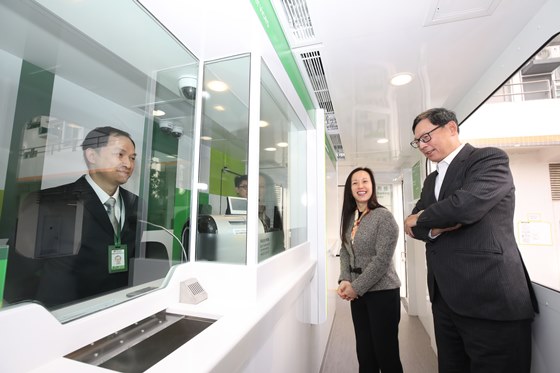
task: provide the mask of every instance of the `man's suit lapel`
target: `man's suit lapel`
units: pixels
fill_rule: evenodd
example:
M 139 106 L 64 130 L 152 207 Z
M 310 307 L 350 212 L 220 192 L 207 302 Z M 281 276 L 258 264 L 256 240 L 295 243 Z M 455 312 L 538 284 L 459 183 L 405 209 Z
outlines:
M 120 190 L 120 195 L 121 195 L 125 210 L 125 219 L 123 227 L 123 234 L 129 231 L 131 224 L 137 220 L 137 197 L 133 194 L 121 187 Z M 136 232 L 131 232 L 134 234 Z
M 471 145 L 467 143 L 456 156 L 448 167 L 445 177 L 441 186 L 440 192 L 437 200 L 441 200 L 445 198 L 449 188 L 464 169 L 465 162 L 469 157 L 475 148 Z
M 428 206 L 436 202 L 435 193 L 434 194 L 435 187 L 435 183 L 437 175 L 437 172 L 432 172 L 426 179 L 424 188 L 426 189 L 427 193 L 427 198 L 425 202 L 426 206 Z
M 113 228 L 110 221 L 108 216 L 107 211 L 90 185 L 83 175 L 81 178 L 77 180 L 75 184 L 76 188 L 76 192 L 80 193 L 80 198 L 84 203 L 84 209 L 88 211 L 90 216 L 92 216 L 103 229 L 109 233 L 113 233 Z

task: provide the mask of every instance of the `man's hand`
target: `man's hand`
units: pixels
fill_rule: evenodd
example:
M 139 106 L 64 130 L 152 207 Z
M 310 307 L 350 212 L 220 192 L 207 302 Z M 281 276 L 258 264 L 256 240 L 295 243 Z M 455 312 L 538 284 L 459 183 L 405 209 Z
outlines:
M 413 238 L 414 238 L 414 235 L 411 229 L 417 225 L 417 221 L 423 210 L 421 210 L 416 214 L 412 214 L 407 217 L 404 222 L 406 234 Z

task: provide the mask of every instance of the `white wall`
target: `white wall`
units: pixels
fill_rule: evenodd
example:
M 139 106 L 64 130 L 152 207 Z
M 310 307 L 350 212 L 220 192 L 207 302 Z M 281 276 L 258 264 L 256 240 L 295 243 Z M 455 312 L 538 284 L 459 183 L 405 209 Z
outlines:
M 532 280 L 545 286 L 560 291 L 560 251 L 558 214 L 555 216 L 554 206 L 552 202 L 548 164 L 560 162 L 560 150 L 558 146 L 537 150 L 528 150 L 524 152 L 514 152 L 510 154 L 510 163 L 516 188 L 516 209 L 514 219 L 516 239 L 523 256 L 526 265 Z M 536 228 L 543 227 L 545 231 L 534 237 L 524 238 L 520 236 L 523 223 L 527 224 L 530 220 L 538 224 Z M 548 242 L 547 236 L 551 237 Z
M 516 240 L 532 280 L 550 288 L 560 290 L 560 250 L 558 213 L 552 200 L 548 164 L 560 162 L 560 146 L 554 144 L 554 136 L 560 135 L 560 128 L 555 121 L 560 115 L 560 99 L 549 99 L 509 103 L 495 103 L 484 105 L 461 125 L 461 141 L 473 143 L 476 147 L 478 142 L 484 141 L 485 145 L 504 147 L 510 158 L 510 164 L 516 188 L 516 207 L 514 219 Z M 512 142 L 517 142 L 522 146 L 512 147 Z M 523 138 L 529 142 L 524 144 Z

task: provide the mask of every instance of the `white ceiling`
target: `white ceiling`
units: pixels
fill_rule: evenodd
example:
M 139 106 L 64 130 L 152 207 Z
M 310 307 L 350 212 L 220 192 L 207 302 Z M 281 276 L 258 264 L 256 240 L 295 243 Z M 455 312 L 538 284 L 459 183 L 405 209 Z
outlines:
M 370 166 L 377 173 L 398 174 L 403 165 L 408 167 L 420 157 L 408 144 L 412 138 L 411 122 L 418 113 L 430 107 L 444 106 L 458 111 L 460 121 L 473 110 L 541 45 L 532 40 L 531 49 L 513 47 L 521 52 L 511 58 L 514 67 L 495 70 L 490 67 L 503 59 L 506 49 L 512 50 L 511 44 L 546 3 L 556 3 L 560 0 L 399 0 L 385 1 L 363 0 L 305 0 L 315 37 L 303 42 L 292 37 L 282 4 L 296 0 L 271 0 L 282 23 L 295 56 L 306 50 L 318 50 L 320 54 L 345 156 L 338 167 Z M 207 60 L 238 53 L 239 49 L 247 51 L 254 41 L 246 35 L 253 34 L 247 17 L 253 10 L 249 0 L 218 0 L 201 2 L 196 0 L 142 0 L 143 4 L 180 40 L 198 57 Z M 408 86 L 392 87 L 388 82 L 394 74 L 404 71 L 412 73 L 415 77 Z M 157 65 L 157 60 L 170 58 L 169 52 L 151 52 L 154 58 L 148 60 Z M 389 143 L 377 144 L 380 136 L 389 139 Z M 40 0 L 45 5 L 60 3 L 52 0 Z M 126 90 L 143 92 L 144 85 L 140 84 L 136 90 Z M 244 41 L 247 46 L 239 47 L 239 41 Z M 181 51 L 183 61 L 187 53 Z M 539 42 L 546 43 L 548 36 Z
M 454 110 L 486 72 L 539 10 L 547 0 L 423 0 L 407 1 L 403 0 L 385 1 L 361 0 L 344 1 L 336 0 L 307 0 L 307 6 L 315 37 L 303 42 L 293 38 L 283 9 L 282 0 L 272 0 L 295 54 L 310 48 L 320 52 L 346 159 L 339 161 L 339 167 L 370 166 L 377 173 L 398 173 L 402 165 L 409 165 L 419 156 L 408 144 L 412 139 L 411 122 L 418 113 L 431 107 L 443 106 Z M 390 78 L 398 72 L 411 72 L 415 77 L 407 86 L 394 87 L 389 84 Z M 502 72 L 497 78 L 500 83 L 507 79 L 514 70 Z M 518 67 L 531 56 L 532 51 L 516 62 Z M 379 137 L 387 137 L 390 141 L 384 145 L 376 143 Z M 495 86 L 482 94 L 487 97 Z M 481 102 L 469 108 L 470 112 Z

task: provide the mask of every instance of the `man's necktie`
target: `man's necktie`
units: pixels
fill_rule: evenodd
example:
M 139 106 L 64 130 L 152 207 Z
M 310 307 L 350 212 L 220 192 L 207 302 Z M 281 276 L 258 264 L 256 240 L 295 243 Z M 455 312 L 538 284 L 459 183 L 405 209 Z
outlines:
M 119 233 L 119 223 L 116 217 L 115 212 L 115 206 L 116 202 L 115 198 L 111 197 L 103 204 L 106 206 L 108 215 L 112 225 L 115 233 Z

